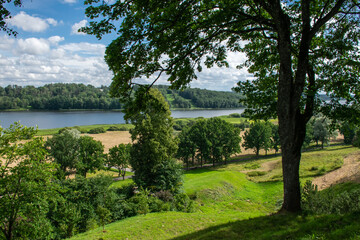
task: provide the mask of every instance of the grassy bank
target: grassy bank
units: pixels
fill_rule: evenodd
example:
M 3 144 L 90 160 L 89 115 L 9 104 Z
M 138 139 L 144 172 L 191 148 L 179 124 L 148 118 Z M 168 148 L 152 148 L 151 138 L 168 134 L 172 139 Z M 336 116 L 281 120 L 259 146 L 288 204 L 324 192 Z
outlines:
M 195 213 L 166 212 L 154 213 L 130 218 L 107 225 L 104 232 L 99 228 L 74 236 L 71 240 L 90 239 L 207 239 L 360 239 L 360 231 L 359 214 L 314 216 L 310 215 L 274 215 L 281 205 L 283 192 L 282 187 L 281 177 L 273 178 L 281 166 L 275 164 L 273 169 L 264 175 L 252 177 L 248 175 L 249 172 L 261 169 L 264 165 L 278 161 L 279 156 L 236 162 L 223 166 L 192 170 L 185 173 L 184 178 L 184 191 L 196 202 L 196 209 Z M 304 153 L 300 171 L 302 181 L 335 169 L 342 164 L 343 158 L 349 154 L 360 154 L 357 148 L 345 146 L 336 146 L 323 150 L 318 150 Z M 360 184 L 348 184 L 343 186 L 337 186 L 338 191 L 360 188 Z M 131 179 L 126 181 L 114 183 L 113 187 L 129 183 Z

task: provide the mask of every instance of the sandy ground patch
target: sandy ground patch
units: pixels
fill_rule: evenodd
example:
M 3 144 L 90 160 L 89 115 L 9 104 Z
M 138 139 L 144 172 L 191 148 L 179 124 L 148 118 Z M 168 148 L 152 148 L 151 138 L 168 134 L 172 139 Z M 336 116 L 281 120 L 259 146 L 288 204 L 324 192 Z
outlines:
M 318 190 L 321 190 L 329 187 L 333 185 L 345 182 L 350 182 L 348 181 L 360 183 L 360 155 L 357 153 L 353 153 L 355 154 L 351 154 L 344 158 L 344 163 L 342 167 L 338 169 L 328 173 L 322 176 L 318 177 L 313 180 L 313 184 L 317 185 L 318 186 Z
M 109 150 L 109 149 L 113 147 L 122 143 L 127 144 L 127 143 L 131 143 L 131 136 L 129 132 L 127 131 L 109 131 L 105 133 L 95 134 L 84 134 L 93 137 L 95 140 L 100 141 L 101 141 L 104 146 L 106 154 Z

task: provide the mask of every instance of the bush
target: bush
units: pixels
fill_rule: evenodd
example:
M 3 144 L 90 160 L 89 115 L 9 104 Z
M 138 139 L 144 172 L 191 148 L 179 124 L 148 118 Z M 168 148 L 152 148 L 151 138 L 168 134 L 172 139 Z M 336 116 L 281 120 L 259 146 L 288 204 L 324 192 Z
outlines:
M 93 134 L 105 133 L 107 131 L 102 127 L 99 127 L 91 129 L 88 131 L 88 133 Z
M 173 201 L 174 197 L 173 199 L 173 194 L 168 190 L 161 190 L 159 191 L 154 193 L 155 196 L 161 200 L 165 202 L 169 202 Z
M 241 114 L 237 113 L 233 113 L 227 116 L 230 118 L 241 118 L 242 117 Z
M 250 171 L 252 172 L 248 172 L 247 175 L 250 177 L 261 176 L 266 175 L 266 172 L 262 171 Z
M 129 131 L 127 130 L 129 129 L 124 126 L 119 127 L 115 126 L 111 126 L 106 130 L 109 131 Z
M 188 212 L 194 212 L 195 206 L 194 208 L 194 203 L 185 193 L 181 193 L 176 195 L 175 194 L 174 205 L 174 206 L 177 211 Z
M 311 181 L 307 181 L 304 186 L 302 190 L 302 207 L 305 212 L 319 214 L 345 214 L 360 211 L 360 189 L 351 189 L 349 190 L 345 188 L 346 190 L 340 192 L 334 187 L 324 190 L 320 192 L 317 190 L 317 186 L 313 185 Z M 345 186 L 343 183 L 341 186 Z

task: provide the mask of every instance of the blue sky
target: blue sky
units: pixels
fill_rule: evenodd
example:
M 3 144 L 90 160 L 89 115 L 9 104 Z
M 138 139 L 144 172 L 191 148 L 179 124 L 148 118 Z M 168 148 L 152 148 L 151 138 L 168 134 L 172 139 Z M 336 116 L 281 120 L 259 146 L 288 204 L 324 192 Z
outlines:
M 82 0 L 23 0 L 23 7 L 13 7 L 11 3 L 7 5 L 13 17 L 6 23 L 18 33 L 17 37 L 9 36 L 4 32 L 0 32 L 0 86 L 6 86 L 10 84 L 41 86 L 48 83 L 82 83 L 97 86 L 111 84 L 112 75 L 104 61 L 104 55 L 106 47 L 116 36 L 115 34 L 108 35 L 99 40 L 92 36 L 77 32 L 78 28 L 87 24 L 89 20 L 85 15 L 85 7 Z M 229 53 L 228 57 L 231 68 L 219 68 L 205 69 L 198 75 L 198 79 L 192 82 L 190 87 L 229 91 L 239 80 L 244 80 L 249 76 L 245 69 L 241 70 L 236 69 L 236 66 L 244 61 L 245 57 L 241 54 Z M 152 82 L 153 76 L 148 79 L 139 79 L 138 82 Z M 166 84 L 166 75 L 157 82 L 161 84 Z

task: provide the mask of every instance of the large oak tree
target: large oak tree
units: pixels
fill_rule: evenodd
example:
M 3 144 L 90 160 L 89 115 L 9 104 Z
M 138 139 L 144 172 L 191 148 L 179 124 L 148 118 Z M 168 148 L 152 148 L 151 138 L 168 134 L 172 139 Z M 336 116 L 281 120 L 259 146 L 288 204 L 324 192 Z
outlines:
M 113 96 L 120 96 L 125 100 L 131 97 L 131 90 L 139 77 L 147 77 L 157 74 L 155 81 L 163 74 L 167 74 L 173 88 L 183 88 L 196 78 L 196 72 L 201 71 L 203 66 L 228 66 L 226 59 L 228 51 L 247 53 L 248 59 L 245 65 L 257 79 L 239 84 L 238 90 L 246 94 L 248 107 L 254 110 L 256 116 L 267 117 L 276 113 L 279 121 L 279 132 L 281 140 L 284 192 L 283 210 L 295 212 L 301 210 L 300 198 L 299 169 L 301 150 L 305 135 L 306 125 L 315 110 L 321 110 L 334 117 L 343 116 L 358 109 L 359 91 L 359 2 L 355 0 L 183 0 L 124 0 L 113 3 L 97 0 L 88 0 L 84 3 L 89 5 L 86 11 L 87 16 L 94 20 L 83 31 L 101 38 L 105 34 L 116 30 L 119 36 L 107 47 L 105 59 L 114 75 L 111 87 Z M 331 99 L 331 104 L 318 105 L 317 93 L 326 91 Z M 347 101 L 346 105 L 339 102 L 341 97 Z

